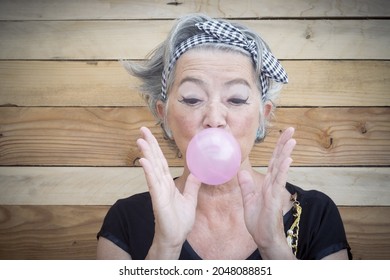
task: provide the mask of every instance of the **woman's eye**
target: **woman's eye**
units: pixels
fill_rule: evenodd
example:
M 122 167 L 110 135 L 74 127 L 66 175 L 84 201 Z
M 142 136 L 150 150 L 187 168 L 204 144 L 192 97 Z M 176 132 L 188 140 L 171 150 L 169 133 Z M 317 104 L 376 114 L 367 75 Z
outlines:
M 182 100 L 179 100 L 179 102 L 192 106 L 199 104 L 201 101 L 200 99 L 194 98 L 184 98 L 183 96 Z
M 241 98 L 230 98 L 228 101 L 230 104 L 235 105 L 250 104 L 246 101 L 248 101 L 249 97 L 245 99 Z

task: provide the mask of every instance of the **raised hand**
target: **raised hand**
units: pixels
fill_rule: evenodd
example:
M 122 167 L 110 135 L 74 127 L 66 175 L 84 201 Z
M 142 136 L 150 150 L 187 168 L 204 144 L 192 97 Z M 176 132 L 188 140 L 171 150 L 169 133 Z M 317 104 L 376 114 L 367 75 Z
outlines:
M 294 257 L 290 249 L 287 245 L 283 223 L 283 205 L 287 195 L 285 187 L 287 178 L 287 174 L 291 163 L 292 163 L 291 154 L 297 142 L 292 137 L 294 133 L 294 128 L 288 128 L 283 132 L 278 141 L 269 164 L 268 169 L 262 184 L 256 184 L 251 174 L 247 171 L 240 171 L 238 177 L 243 199 L 245 222 L 248 230 L 254 239 L 258 247 L 263 258 L 276 259 L 292 258 Z
M 163 154 L 159 145 L 156 139 L 148 128 L 142 126 L 141 131 L 141 137 L 137 141 L 138 147 L 143 154 L 143 158 L 140 159 L 140 163 L 143 168 L 151 197 L 155 219 L 155 234 L 152 246 L 149 251 L 148 258 L 155 259 L 178 259 L 183 244 L 194 223 L 198 192 L 201 184 L 195 177 L 189 174 L 183 193 L 178 190 L 170 173 L 167 161 Z

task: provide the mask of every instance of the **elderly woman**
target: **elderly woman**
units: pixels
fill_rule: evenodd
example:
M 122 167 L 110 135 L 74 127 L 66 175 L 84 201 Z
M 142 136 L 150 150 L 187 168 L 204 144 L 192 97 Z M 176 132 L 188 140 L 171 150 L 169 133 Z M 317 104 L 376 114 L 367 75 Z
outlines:
M 292 160 L 290 156 L 296 143 L 293 138 L 294 128 L 288 128 L 281 134 L 265 175 L 253 170 L 249 156 L 254 145 L 265 137 L 266 126 L 274 108 L 274 102 L 281 84 L 287 82 L 287 74 L 266 44 L 258 35 L 243 26 L 223 20 L 212 19 L 204 15 L 194 14 L 179 19 L 165 41 L 152 54 L 149 60 L 143 65 L 126 64 L 129 71 L 143 81 L 143 92 L 151 110 L 159 120 L 167 138 L 174 143 L 184 158 L 184 170 L 180 177 L 172 178 L 165 158 L 157 141 L 148 128 L 142 127 L 137 144 L 143 155 L 140 161 L 144 171 L 149 191 L 119 200 L 111 207 L 98 234 L 97 258 L 102 259 L 348 259 L 350 253 L 343 225 L 337 208 L 330 198 L 318 191 L 307 191 L 286 182 L 288 170 Z M 201 131 L 210 128 L 221 128 L 232 134 L 240 145 L 242 159 L 238 174 L 222 185 L 208 185 L 200 182 L 189 170 L 185 160 L 186 150 L 191 139 Z

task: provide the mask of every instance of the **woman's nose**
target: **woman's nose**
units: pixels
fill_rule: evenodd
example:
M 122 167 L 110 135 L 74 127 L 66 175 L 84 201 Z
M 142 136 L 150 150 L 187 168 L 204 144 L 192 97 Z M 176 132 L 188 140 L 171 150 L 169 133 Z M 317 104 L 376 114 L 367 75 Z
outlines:
M 206 109 L 204 118 L 203 125 L 206 128 L 224 128 L 226 125 L 227 109 L 222 106 L 222 104 L 218 104 L 214 103 L 209 105 Z

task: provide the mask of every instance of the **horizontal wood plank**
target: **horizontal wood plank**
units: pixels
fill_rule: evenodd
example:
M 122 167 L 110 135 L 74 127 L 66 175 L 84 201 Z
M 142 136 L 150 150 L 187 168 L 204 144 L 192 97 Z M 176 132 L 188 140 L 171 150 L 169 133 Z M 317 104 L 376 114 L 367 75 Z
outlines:
M 350 244 L 353 256 L 355 260 L 362 259 L 370 260 L 381 259 L 390 259 L 390 207 L 343 207 L 339 209 L 343 220 L 348 240 Z
M 84 19 L 144 19 L 175 18 L 189 13 L 198 12 L 206 13 L 214 17 L 248 18 L 267 17 L 273 18 L 288 17 L 300 17 L 304 18 L 311 17 L 387 17 L 390 13 L 389 1 L 383 0 L 371 0 L 368 5 L 363 1 L 335 1 L 337 0 L 312 2 L 303 0 L 289 1 L 279 0 L 269 1 L 265 0 L 225 1 L 221 4 L 219 0 L 203 1 L 199 0 L 179 1 L 177 5 L 172 5 L 176 1 L 128 0 L 105 1 L 89 0 L 80 1 L 74 0 L 49 0 L 39 1 L 17 0 L 0 1 L 0 20 L 61 20 Z
M 0 206 L 0 259 L 96 259 L 96 236 L 109 206 L 15 206 Z M 390 207 L 339 207 L 346 230 L 348 239 L 355 259 L 390 259 L 390 223 L 388 218 L 390 214 Z
M 45 260 L 54 259 L 96 259 L 96 235 L 102 223 L 104 216 L 108 210 L 106 206 L 90 206 L 86 207 L 80 206 L 0 206 L 0 259 L 41 259 Z
M 144 106 L 145 103 L 139 94 L 139 81 L 127 73 L 119 62 L 115 61 L 0 61 L 0 105 L 27 106 Z M 289 84 L 284 86 L 278 102 L 280 106 L 390 106 L 390 95 L 388 90 L 390 86 L 390 61 L 296 61 L 282 61 L 289 75 Z
M 146 107 L 112 108 L 63 108 L 55 107 L 33 108 L 1 107 L 0 112 L 0 165 L 53 165 L 120 166 L 136 166 L 140 153 L 135 143 L 140 134 L 138 129 L 142 126 L 149 126 L 155 134 L 171 166 L 183 166 L 183 161 L 164 139 L 160 128 L 155 125 L 155 121 Z M 296 128 L 295 137 L 298 143 L 293 153 L 294 164 L 307 166 L 344 165 L 381 165 L 388 166 L 390 157 L 390 108 L 280 108 L 276 113 L 275 121 L 264 143 L 255 146 L 250 157 L 254 165 L 267 165 L 280 132 L 291 125 Z
M 144 106 L 145 103 L 139 94 L 138 86 L 139 82 L 128 74 L 118 61 L 43 61 L 0 61 L 0 105 L 5 105 L 9 104 L 19 106 Z
M 0 167 L 0 205 L 111 205 L 118 199 L 126 197 L 136 193 L 147 191 L 146 182 L 142 168 L 136 167 L 131 168 L 125 167 L 117 168 L 103 167 Z M 289 172 L 288 181 L 306 190 L 316 189 L 325 193 L 333 199 L 338 206 L 390 206 L 390 188 L 388 183 L 390 179 L 390 168 L 352 168 L 328 167 L 314 168 L 292 167 Z M 180 176 L 183 168 L 171 168 L 172 177 Z M 265 173 L 267 168 L 255 168 L 260 172 Z
M 172 20 L 157 20 L 155 21 L 34 21 L 30 22 L 22 21 L 6 21 L 0 22 L 0 59 L 35 59 L 39 60 L 56 59 L 66 60 L 85 59 L 143 59 L 154 48 L 164 40 L 173 23 Z M 390 55 L 389 44 L 390 46 L 390 23 L 386 20 L 347 20 L 341 21 L 331 20 L 239 20 L 263 36 L 272 49 L 274 54 L 280 59 L 388 59 Z

